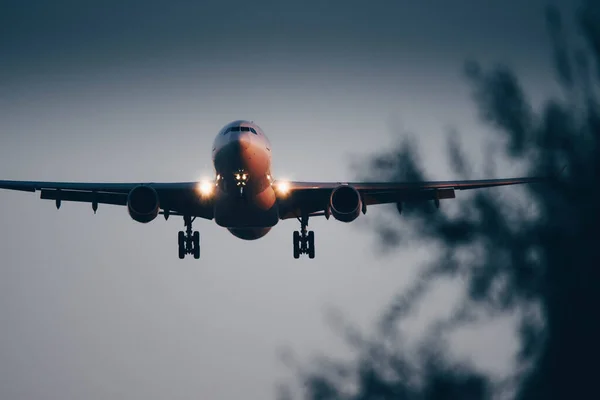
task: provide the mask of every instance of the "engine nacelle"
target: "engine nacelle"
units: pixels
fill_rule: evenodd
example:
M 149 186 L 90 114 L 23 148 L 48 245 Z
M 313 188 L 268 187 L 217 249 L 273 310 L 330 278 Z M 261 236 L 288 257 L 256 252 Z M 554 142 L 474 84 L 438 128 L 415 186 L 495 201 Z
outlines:
M 152 187 L 140 185 L 131 190 L 128 196 L 127 203 L 128 212 L 132 219 L 141 223 L 147 223 L 153 220 L 157 217 L 160 208 L 159 197 L 156 191 Z
M 344 222 L 351 222 L 358 218 L 363 207 L 362 200 L 359 192 L 353 187 L 346 185 L 341 185 L 333 190 L 330 197 L 330 210 L 335 219 Z

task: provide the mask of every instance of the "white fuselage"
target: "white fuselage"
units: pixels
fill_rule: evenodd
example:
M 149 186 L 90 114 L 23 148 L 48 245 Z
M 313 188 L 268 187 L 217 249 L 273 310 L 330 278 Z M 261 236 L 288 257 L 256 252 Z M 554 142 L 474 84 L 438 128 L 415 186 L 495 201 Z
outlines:
M 251 122 L 241 120 L 228 123 L 219 133 L 213 142 L 212 157 L 217 179 L 214 206 L 214 217 L 217 224 L 226 228 L 237 237 L 248 240 L 258 239 L 266 234 L 279 220 L 279 215 L 275 190 L 272 185 L 271 166 L 271 148 L 269 140 L 258 126 Z

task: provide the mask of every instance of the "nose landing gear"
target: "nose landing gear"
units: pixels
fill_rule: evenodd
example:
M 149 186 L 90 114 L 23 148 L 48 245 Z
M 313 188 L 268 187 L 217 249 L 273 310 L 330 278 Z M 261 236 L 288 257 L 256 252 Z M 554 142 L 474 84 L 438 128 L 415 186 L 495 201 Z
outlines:
M 198 231 L 192 231 L 192 224 L 195 219 L 188 216 L 184 216 L 184 224 L 186 228 L 186 231 L 180 231 L 178 234 L 178 242 L 179 258 L 181 259 L 185 258 L 186 254 L 193 254 L 195 259 L 200 259 L 200 236 Z
M 309 258 L 312 259 L 315 257 L 314 236 L 314 231 L 307 231 L 308 219 L 308 215 L 304 215 L 300 218 L 298 218 L 301 224 L 301 231 L 293 231 L 293 255 L 295 259 L 299 258 L 301 254 L 308 254 Z

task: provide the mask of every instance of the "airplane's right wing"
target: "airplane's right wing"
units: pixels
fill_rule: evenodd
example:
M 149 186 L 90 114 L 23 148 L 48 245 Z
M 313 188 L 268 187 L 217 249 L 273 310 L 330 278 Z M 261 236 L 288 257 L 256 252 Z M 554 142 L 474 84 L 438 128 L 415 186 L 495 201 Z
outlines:
M 154 191 L 158 197 L 161 212 L 173 215 L 184 215 L 195 216 L 207 219 L 213 219 L 213 198 L 204 199 L 199 192 L 199 182 L 193 182 L 155 183 L 151 182 L 145 183 L 103 183 L 81 182 L 52 182 L 30 181 L 14 181 L 0 180 L 0 189 L 30 192 L 40 192 L 40 199 L 54 200 L 58 208 L 63 201 L 91 203 L 95 211 L 99 204 L 126 206 L 128 201 L 128 197 L 135 188 L 147 188 Z

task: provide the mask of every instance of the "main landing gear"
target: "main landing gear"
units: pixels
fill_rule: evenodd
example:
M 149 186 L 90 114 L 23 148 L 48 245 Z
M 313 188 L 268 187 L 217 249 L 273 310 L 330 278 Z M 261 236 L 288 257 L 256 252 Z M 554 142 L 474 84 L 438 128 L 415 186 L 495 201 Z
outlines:
M 200 236 L 198 231 L 192 231 L 192 224 L 195 219 L 188 216 L 184 216 L 184 224 L 186 228 L 186 231 L 180 231 L 178 234 L 179 256 L 180 260 L 184 258 L 186 254 L 193 254 L 195 259 L 200 259 Z
M 293 231 L 293 254 L 295 259 L 299 258 L 301 254 L 308 254 L 309 258 L 313 259 L 315 257 L 314 238 L 314 231 L 307 231 L 308 219 L 308 215 L 304 215 L 300 218 L 298 218 L 301 224 L 301 231 Z

